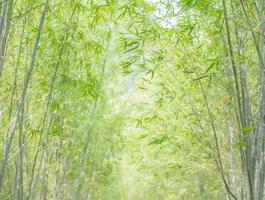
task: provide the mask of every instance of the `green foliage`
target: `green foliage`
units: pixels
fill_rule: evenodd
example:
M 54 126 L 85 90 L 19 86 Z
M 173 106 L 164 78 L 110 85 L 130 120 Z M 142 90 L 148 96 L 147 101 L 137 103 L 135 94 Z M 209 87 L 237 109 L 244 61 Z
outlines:
M 49 1 L 35 61 L 24 101 L 22 92 L 25 87 L 28 73 L 34 51 L 35 40 L 40 30 L 39 25 L 45 2 L 40 0 L 28 1 L 10 1 L 6 7 L 12 14 L 8 31 L 8 11 L 2 13 L 5 17 L 0 19 L 0 45 L 0 93 L 0 138 L 2 162 L 0 166 L 0 199 L 34 199 L 153 200 L 186 200 L 226 199 L 227 192 L 220 174 L 224 176 L 229 188 L 241 199 L 248 199 L 246 183 L 242 174 L 242 152 L 259 143 L 257 138 L 251 137 L 257 133 L 255 113 L 261 112 L 258 103 L 260 75 L 260 68 L 254 42 L 250 37 L 251 33 L 241 10 L 237 10 L 240 1 L 232 1 L 228 8 L 229 20 L 231 27 L 231 40 L 237 72 L 240 78 L 240 92 L 236 91 L 223 20 L 223 7 L 219 1 L 211 0 L 76 0 L 57 0 Z M 258 41 L 263 41 L 256 20 L 260 19 L 252 3 L 246 2 L 251 18 L 249 22 Z M 243 106 L 241 111 L 237 110 L 236 96 L 240 93 L 239 101 Z M 1 13 L 6 8 L 3 1 L 0 6 Z M 242 49 L 238 43 L 242 33 Z M 4 43 L 5 34 L 8 34 L 6 47 Z M 242 120 L 240 111 L 245 114 Z M 249 102 L 251 109 L 246 109 Z M 246 117 L 250 111 L 250 118 Z

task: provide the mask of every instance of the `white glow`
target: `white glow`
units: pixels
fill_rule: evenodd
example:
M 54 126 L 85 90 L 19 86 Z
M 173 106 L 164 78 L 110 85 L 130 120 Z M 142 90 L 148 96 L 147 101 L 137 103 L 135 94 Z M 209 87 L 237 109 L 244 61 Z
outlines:
M 154 4 L 156 7 L 156 9 L 153 15 L 161 25 L 162 27 L 167 28 L 171 28 L 177 25 L 177 15 L 173 15 L 178 13 L 180 9 L 177 6 L 177 2 L 178 4 L 179 0 L 146 0 L 146 2 Z M 169 8 L 170 6 L 170 10 Z

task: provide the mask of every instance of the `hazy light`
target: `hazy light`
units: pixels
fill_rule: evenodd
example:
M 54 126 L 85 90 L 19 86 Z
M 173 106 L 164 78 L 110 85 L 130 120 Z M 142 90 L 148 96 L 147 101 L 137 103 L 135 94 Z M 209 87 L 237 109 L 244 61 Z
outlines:
M 178 16 L 176 15 L 179 11 L 180 10 L 177 6 L 177 3 L 180 1 L 178 0 L 147 0 L 145 1 L 154 4 L 156 7 L 156 9 L 154 13 L 153 12 L 153 17 L 156 18 L 156 19 L 161 26 L 165 28 L 171 28 L 175 26 L 176 26 Z

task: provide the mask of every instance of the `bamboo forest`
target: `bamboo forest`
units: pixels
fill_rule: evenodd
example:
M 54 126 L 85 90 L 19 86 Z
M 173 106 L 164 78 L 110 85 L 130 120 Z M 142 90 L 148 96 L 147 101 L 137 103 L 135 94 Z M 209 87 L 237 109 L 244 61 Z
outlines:
M 0 200 L 265 200 L 265 14 L 265 0 L 0 0 Z

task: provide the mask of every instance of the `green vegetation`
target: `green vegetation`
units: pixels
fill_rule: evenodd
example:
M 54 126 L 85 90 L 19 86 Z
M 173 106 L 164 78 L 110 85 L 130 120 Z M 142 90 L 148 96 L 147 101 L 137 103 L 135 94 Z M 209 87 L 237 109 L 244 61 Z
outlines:
M 190 200 L 262 200 L 264 192 L 265 162 L 265 0 L 19 0 L 1 0 L 0 5 L 0 188 L 0 200 Z

